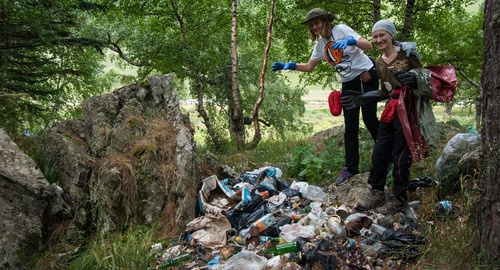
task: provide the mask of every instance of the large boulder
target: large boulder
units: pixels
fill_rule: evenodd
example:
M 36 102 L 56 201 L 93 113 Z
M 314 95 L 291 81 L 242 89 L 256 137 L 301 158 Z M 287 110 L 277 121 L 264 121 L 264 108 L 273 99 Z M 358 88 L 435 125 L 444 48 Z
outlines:
M 52 201 L 55 196 L 59 193 L 60 189 L 54 185 L 50 185 L 33 160 L 22 151 L 9 137 L 0 127 L 0 242 L 0 269 L 28 269 L 19 255 L 23 254 L 26 255 L 41 250 L 44 246 L 44 235 L 43 231 L 45 214 L 51 212 Z M 54 211 L 57 207 L 52 208 Z
M 460 181 L 460 175 L 472 174 L 473 175 L 479 171 L 479 153 L 478 149 L 480 145 L 481 140 L 480 136 L 467 133 L 458 133 L 449 140 L 443 150 L 441 155 L 436 162 L 435 167 L 435 171 L 439 180 L 443 185 L 444 188 L 452 190 L 459 187 Z
M 134 224 L 146 225 L 161 221 L 165 228 L 166 236 L 176 236 L 183 231 L 186 224 L 195 217 L 197 187 L 200 180 L 194 140 L 188 117 L 180 112 L 178 93 L 172 87 L 172 75 L 156 75 L 141 83 L 122 87 L 109 94 L 91 97 L 83 102 L 82 107 L 84 114 L 83 119 L 65 121 L 55 125 L 47 132 L 45 146 L 47 156 L 54 157 L 55 178 L 64 190 L 64 197 L 71 209 L 71 218 L 67 234 L 72 238 L 96 229 L 102 232 L 112 230 L 123 230 Z

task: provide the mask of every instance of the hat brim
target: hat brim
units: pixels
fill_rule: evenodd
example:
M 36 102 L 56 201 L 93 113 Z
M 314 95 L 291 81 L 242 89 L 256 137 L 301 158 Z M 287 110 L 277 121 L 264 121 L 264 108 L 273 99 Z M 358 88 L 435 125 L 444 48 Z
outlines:
M 310 19 L 300 23 L 303 24 L 308 24 L 313 21 L 320 19 L 326 19 L 330 21 L 330 22 L 337 18 L 336 17 L 335 15 L 328 14 L 324 14 L 322 15 L 321 15 L 311 18 Z

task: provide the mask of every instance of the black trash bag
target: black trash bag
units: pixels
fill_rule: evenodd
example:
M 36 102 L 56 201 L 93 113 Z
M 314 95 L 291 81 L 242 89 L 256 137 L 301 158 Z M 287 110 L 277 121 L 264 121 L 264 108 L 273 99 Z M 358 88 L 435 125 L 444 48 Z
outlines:
M 303 264 L 304 268 L 308 270 L 313 269 L 335 270 L 339 266 L 339 262 L 336 256 L 330 252 L 338 250 L 338 246 L 336 242 L 332 241 L 322 240 L 316 244 L 316 246 L 312 249 L 304 251 L 301 263 Z
M 226 178 L 222 180 L 223 183 L 231 187 L 235 186 L 237 184 L 242 182 L 241 178 Z
M 366 237 L 362 240 L 359 242 L 365 244 L 370 245 L 376 242 L 378 242 L 380 241 L 382 236 L 380 234 L 376 233 L 372 233 L 372 234 L 367 237 Z
M 242 209 L 238 209 L 232 208 L 226 211 L 226 216 L 234 229 L 240 230 L 249 227 L 252 223 L 260 218 L 266 214 L 270 213 L 270 210 L 265 200 L 257 195 L 256 196 L 252 196 L 252 200 Z
M 267 170 L 264 170 L 263 172 L 257 175 L 258 174 L 242 173 L 239 177 L 239 181 L 248 183 L 254 186 L 255 187 L 259 187 L 259 184 L 265 176 L 265 172 L 267 172 Z
M 300 198 L 302 198 L 302 194 L 299 190 L 288 188 L 280 191 L 288 197 L 286 198 L 289 198 L 297 196 Z
M 408 233 L 398 233 L 391 230 L 385 230 L 381 238 L 383 246 L 379 252 L 379 258 L 389 258 L 397 260 L 402 260 L 403 263 L 410 263 L 415 261 L 421 256 L 420 250 L 420 246 L 426 244 L 423 237 Z
M 276 178 L 276 181 L 277 187 L 276 187 L 278 191 L 282 191 L 290 188 L 291 184 L 291 182 L 285 179 L 280 179 Z
M 263 231 L 260 234 L 260 235 L 272 237 L 279 237 L 281 232 L 280 227 L 291 222 L 291 218 L 287 217 L 286 218 L 280 219 L 278 222 L 271 226 L 267 228 Z
M 300 262 L 302 258 L 302 254 L 299 252 L 292 252 L 288 254 L 287 259 L 288 262 L 293 262 L 300 263 Z
M 410 245 L 420 245 L 424 244 L 424 240 L 422 236 L 418 236 L 414 234 L 406 233 L 398 233 L 394 231 L 390 230 L 385 230 L 380 240 L 390 247 L 398 247 Z

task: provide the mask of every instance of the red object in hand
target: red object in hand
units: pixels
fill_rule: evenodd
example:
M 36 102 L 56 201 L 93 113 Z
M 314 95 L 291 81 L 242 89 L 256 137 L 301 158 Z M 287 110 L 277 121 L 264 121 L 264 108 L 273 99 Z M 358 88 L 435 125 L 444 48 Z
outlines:
M 340 101 L 341 97 L 341 91 L 336 91 L 336 90 L 331 92 L 328 98 L 328 102 L 330 111 L 333 116 L 338 116 L 341 114 L 342 110 L 342 106 Z
M 458 79 L 455 71 L 455 67 L 450 65 L 444 66 L 428 66 L 424 68 L 431 70 L 431 82 L 433 93 L 433 97 L 434 101 L 439 102 L 452 102 L 458 83 Z

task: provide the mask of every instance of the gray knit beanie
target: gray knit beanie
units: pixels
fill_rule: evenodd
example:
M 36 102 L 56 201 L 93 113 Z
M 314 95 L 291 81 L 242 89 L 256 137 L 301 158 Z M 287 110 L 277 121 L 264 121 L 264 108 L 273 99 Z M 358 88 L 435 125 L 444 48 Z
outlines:
M 372 30 L 372 35 L 375 30 L 384 30 L 390 34 L 393 38 L 393 43 L 397 44 L 396 37 L 397 32 L 395 27 L 393 23 L 389 21 L 384 19 L 385 20 L 380 20 L 373 25 Z

